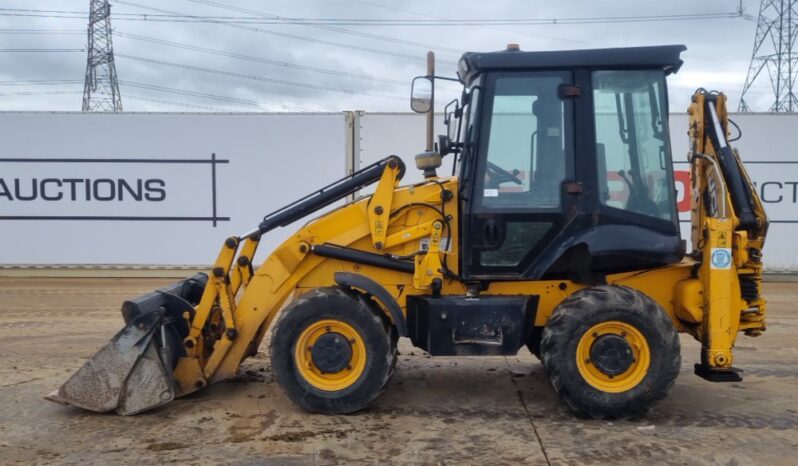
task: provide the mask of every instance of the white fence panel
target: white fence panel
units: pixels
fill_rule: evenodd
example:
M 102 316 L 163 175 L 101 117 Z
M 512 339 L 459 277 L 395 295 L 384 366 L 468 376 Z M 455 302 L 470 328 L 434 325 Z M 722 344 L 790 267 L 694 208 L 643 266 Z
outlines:
M 344 114 L 160 114 L 0 113 L 0 219 L 4 240 L 0 248 L 0 264 L 105 264 L 198 265 L 212 263 L 225 237 L 255 229 L 263 215 L 345 175 L 346 132 Z M 293 230 L 289 228 L 272 232 L 264 238 L 261 251 L 273 249 Z
M 0 249 L 0 265 L 28 264 L 198 265 L 211 263 L 225 236 L 247 232 L 256 226 L 263 215 L 345 175 L 347 166 L 361 167 L 392 153 L 402 157 L 408 168 L 403 184 L 423 180 L 412 158 L 424 149 L 424 116 L 415 114 L 362 114 L 356 119 L 360 131 L 347 131 L 345 114 L 140 114 L 24 113 L 0 113 L 0 220 L 4 241 Z M 769 271 L 798 271 L 798 195 L 798 114 L 735 114 L 731 116 L 743 130 L 743 137 L 733 144 L 739 148 L 772 222 L 764 257 Z M 689 238 L 687 145 L 687 115 L 674 113 L 670 119 L 676 175 L 684 237 Z M 296 226 L 274 231 L 264 238 L 260 257 L 289 235 Z M 439 174 L 450 174 L 452 157 L 448 156 Z M 436 135 L 444 132 L 441 116 L 437 116 Z M 351 148 L 359 149 L 353 161 L 346 158 Z

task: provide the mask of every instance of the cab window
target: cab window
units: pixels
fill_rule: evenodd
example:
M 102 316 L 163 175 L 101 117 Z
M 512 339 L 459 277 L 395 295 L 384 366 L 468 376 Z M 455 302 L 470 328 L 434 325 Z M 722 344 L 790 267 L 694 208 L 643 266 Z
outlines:
M 667 111 L 664 76 L 660 70 L 605 70 L 592 73 L 598 167 L 599 200 L 607 206 L 649 216 L 672 221 L 675 217 L 675 195 L 667 127 Z
M 484 208 L 558 208 L 560 204 L 560 187 L 566 172 L 566 150 L 572 142 L 565 120 L 570 120 L 570 107 L 559 95 L 560 86 L 570 81 L 570 72 L 541 72 L 496 77 L 493 97 L 487 108 L 490 112 L 487 119 L 489 127 L 486 159 L 477 194 Z

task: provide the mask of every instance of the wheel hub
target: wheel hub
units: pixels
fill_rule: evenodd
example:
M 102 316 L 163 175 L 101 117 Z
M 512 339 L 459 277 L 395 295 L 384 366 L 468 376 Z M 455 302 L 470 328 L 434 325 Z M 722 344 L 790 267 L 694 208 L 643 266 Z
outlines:
M 635 361 L 632 347 L 626 339 L 619 335 L 613 334 L 605 334 L 598 337 L 592 345 L 590 351 L 590 362 L 601 372 L 609 376 L 616 376 L 625 373 L 632 365 Z
M 320 335 L 311 348 L 311 358 L 313 365 L 323 373 L 328 373 L 332 374 L 340 372 L 349 365 L 352 358 L 352 348 L 347 338 L 342 334 L 335 332 L 331 332 Z
M 303 380 L 316 389 L 331 392 L 345 389 L 351 386 L 359 380 L 366 370 L 367 350 L 362 336 L 354 327 L 346 322 L 335 319 L 322 319 L 312 323 L 300 333 L 295 344 L 294 356 L 297 371 Z

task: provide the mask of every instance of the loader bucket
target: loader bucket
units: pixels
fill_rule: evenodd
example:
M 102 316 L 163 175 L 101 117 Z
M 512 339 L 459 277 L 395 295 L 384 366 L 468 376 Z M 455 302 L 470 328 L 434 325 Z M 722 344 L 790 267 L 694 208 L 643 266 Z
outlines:
M 186 354 L 182 341 L 188 334 L 188 323 L 183 316 L 185 312 L 193 313 L 193 307 L 198 302 L 207 281 L 206 274 L 198 274 L 192 277 L 151 293 L 126 301 L 121 308 L 126 326 L 92 357 L 56 391 L 44 398 L 65 405 L 71 405 L 98 412 L 114 411 L 123 415 L 135 414 L 161 405 L 173 400 L 178 390 L 172 375 L 177 359 Z

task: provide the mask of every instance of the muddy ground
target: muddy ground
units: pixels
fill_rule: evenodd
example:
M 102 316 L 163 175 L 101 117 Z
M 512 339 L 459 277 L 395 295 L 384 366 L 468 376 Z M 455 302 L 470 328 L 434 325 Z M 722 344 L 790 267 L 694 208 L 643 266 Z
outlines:
M 691 374 L 698 355 L 698 344 L 683 337 L 683 368 L 672 394 L 647 418 L 622 422 L 595 421 L 575 418 L 554 396 L 538 361 L 526 351 L 512 358 L 431 358 L 403 341 L 396 375 L 385 393 L 365 412 L 347 416 L 310 415 L 297 409 L 275 383 L 265 354 L 246 361 L 240 380 L 220 384 L 146 414 L 130 417 L 93 414 L 45 402 L 41 397 L 56 388 L 120 327 L 119 305 L 123 299 L 163 285 L 169 280 L 123 279 L 34 279 L 0 278 L 0 464 L 368 464 L 373 463 L 442 464 L 798 464 L 798 283 L 768 283 L 764 289 L 770 301 L 769 330 L 760 338 L 739 338 L 736 365 L 746 370 L 744 383 L 710 384 Z

